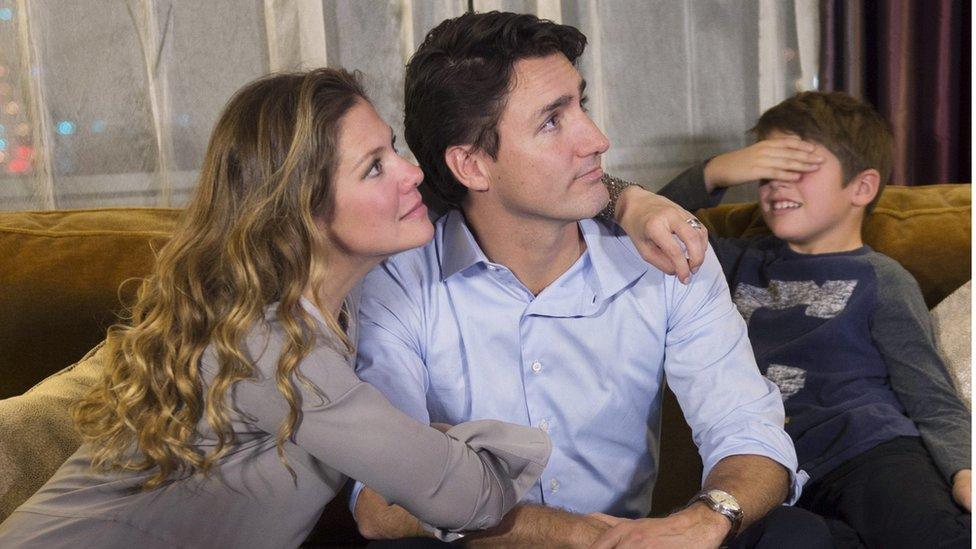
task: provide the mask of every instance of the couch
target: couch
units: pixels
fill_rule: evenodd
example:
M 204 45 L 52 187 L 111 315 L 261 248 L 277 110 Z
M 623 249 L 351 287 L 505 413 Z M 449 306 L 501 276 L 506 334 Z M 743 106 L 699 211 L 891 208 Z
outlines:
M 155 249 L 163 245 L 179 220 L 180 210 L 144 208 L 111 208 L 103 209 L 0 213 L 0 324 L 0 442 L 0 521 L 44 482 L 80 442 L 67 411 L 69 404 L 90 385 L 100 369 L 99 354 L 90 351 L 104 338 L 106 328 L 120 318 L 139 281 L 152 267 Z M 866 243 L 898 260 L 917 278 L 930 309 L 970 279 L 971 188 L 970 184 L 888 188 L 865 228 Z M 661 469 L 653 500 L 653 515 L 663 515 L 688 500 L 700 483 L 701 463 L 675 398 L 667 392 L 662 420 Z M 697 212 L 712 233 L 723 236 L 749 236 L 767 232 L 755 204 L 732 204 Z M 361 543 L 344 503 L 338 498 L 328 507 L 310 541 L 310 545 L 354 545 Z

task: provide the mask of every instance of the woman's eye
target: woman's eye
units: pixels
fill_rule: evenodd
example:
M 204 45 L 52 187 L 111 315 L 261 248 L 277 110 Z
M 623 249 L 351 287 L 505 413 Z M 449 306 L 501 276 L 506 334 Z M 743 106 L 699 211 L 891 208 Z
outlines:
M 372 163 L 368 172 L 367 171 L 366 177 L 374 177 L 378 175 L 382 174 L 382 162 L 378 159 Z

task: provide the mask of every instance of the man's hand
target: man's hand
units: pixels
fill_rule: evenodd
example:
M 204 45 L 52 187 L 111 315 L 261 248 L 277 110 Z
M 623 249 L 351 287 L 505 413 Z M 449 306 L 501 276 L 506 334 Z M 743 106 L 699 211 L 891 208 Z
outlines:
M 612 527 L 594 543 L 591 549 L 601 549 L 618 547 L 693 548 L 718 548 L 731 527 L 730 521 L 722 515 L 712 510 L 702 503 L 697 503 L 665 518 L 652 518 L 628 520 L 597 513 L 588 516 L 602 520 Z
M 707 245 L 707 231 L 702 225 L 696 228 L 687 222 L 695 216 L 667 199 L 645 190 L 635 184 L 621 191 L 615 210 L 615 220 L 629 236 L 643 258 L 664 273 L 675 275 L 684 283 L 688 283 L 691 276 L 703 262 Z
M 354 514 L 360 534 L 364 537 L 371 540 L 381 540 L 430 536 L 432 535 L 422 528 L 419 521 L 403 508 L 397 505 L 391 505 L 380 495 L 368 487 L 364 487 L 361 492 L 357 501 Z
M 952 494 L 954 501 L 971 513 L 972 488 L 971 483 L 971 469 L 964 469 L 957 472 L 953 477 Z
M 707 163 L 704 169 L 706 188 L 710 192 L 717 188 L 733 186 L 755 180 L 774 179 L 786 181 L 798 181 L 804 173 L 816 171 L 825 159 L 815 153 L 815 145 L 801 140 L 798 136 L 760 141 L 747 147 L 716 156 Z

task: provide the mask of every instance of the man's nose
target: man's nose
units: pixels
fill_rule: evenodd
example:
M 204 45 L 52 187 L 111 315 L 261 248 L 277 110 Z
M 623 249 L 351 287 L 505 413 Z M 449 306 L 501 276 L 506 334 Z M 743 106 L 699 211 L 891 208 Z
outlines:
M 597 126 L 589 116 L 584 116 L 584 127 L 582 132 L 580 132 L 581 138 L 580 156 L 588 156 L 596 154 L 603 154 L 608 150 L 610 145 L 607 136 Z

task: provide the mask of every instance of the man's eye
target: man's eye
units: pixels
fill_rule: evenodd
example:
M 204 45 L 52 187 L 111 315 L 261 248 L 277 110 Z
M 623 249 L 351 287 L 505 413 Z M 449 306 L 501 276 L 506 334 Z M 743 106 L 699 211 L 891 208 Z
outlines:
M 543 130 L 553 129 L 558 126 L 558 115 L 554 115 L 546 120 L 542 127 Z
M 366 177 L 374 177 L 378 175 L 382 174 L 382 162 L 378 159 L 371 164 L 369 171 L 366 173 Z

